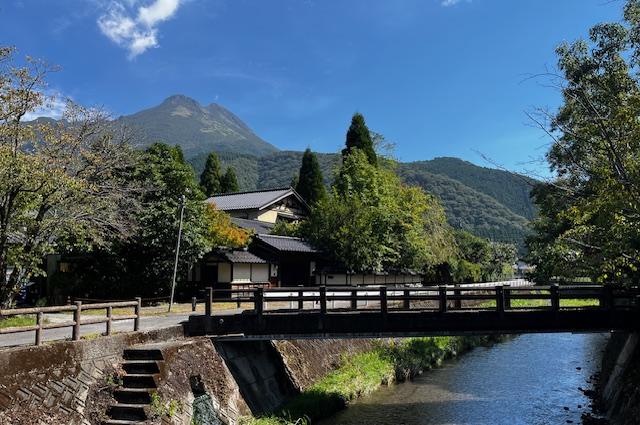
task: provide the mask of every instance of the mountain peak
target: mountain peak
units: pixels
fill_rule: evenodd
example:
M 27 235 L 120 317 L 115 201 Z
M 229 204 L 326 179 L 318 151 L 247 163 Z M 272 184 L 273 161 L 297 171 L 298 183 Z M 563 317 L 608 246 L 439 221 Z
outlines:
M 184 95 L 180 94 L 176 94 L 168 97 L 162 102 L 162 105 L 184 106 L 195 107 L 200 108 L 201 106 L 198 101 L 194 99 Z
M 144 146 L 157 141 L 180 145 L 187 158 L 212 151 L 221 152 L 233 152 L 240 153 L 251 152 L 255 155 L 265 155 L 278 151 L 278 149 L 260 138 L 238 117 L 221 105 L 214 103 L 204 106 L 194 99 L 181 94 L 175 94 L 168 97 L 159 105 L 143 110 L 131 115 L 118 118 L 127 126 L 136 130 L 141 139 L 138 145 Z

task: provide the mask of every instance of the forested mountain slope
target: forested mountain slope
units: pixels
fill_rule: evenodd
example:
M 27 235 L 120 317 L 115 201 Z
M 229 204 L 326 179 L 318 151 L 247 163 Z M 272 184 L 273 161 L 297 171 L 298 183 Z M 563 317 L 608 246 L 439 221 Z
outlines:
M 478 166 L 458 158 L 446 157 L 439 157 L 431 160 L 406 163 L 402 165 L 402 170 L 413 171 L 423 170 L 432 174 L 444 175 L 480 192 L 490 196 L 515 213 L 530 220 L 536 216 L 535 205 L 530 200 L 529 194 L 536 181 L 528 177 L 507 172 L 502 170 Z
M 454 227 L 468 230 L 475 234 L 494 240 L 516 243 L 521 249 L 527 230 L 528 217 L 532 217 L 535 211 L 529 198 L 529 186 L 523 183 L 527 179 L 506 172 L 477 166 L 455 158 L 437 158 L 433 160 L 398 164 L 397 173 L 409 184 L 416 185 L 440 198 L 446 210 L 449 222 Z M 300 167 L 302 152 L 290 151 L 282 151 L 259 158 L 249 155 L 221 153 L 219 155 L 223 167 L 232 166 L 236 169 L 241 190 L 249 190 L 288 186 Z M 318 154 L 318 159 L 327 185 L 329 185 L 333 172 L 340 160 L 340 154 Z M 198 174 L 204 167 L 206 155 L 199 155 L 190 161 Z M 516 211 L 527 212 L 527 216 L 519 215 Z M 507 194 L 499 192 L 503 189 Z

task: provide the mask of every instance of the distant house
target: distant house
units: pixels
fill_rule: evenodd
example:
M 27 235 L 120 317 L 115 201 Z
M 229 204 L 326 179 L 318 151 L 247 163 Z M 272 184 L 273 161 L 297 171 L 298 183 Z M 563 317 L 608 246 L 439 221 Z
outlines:
M 291 221 L 298 221 L 308 215 L 309 211 L 309 207 L 299 194 L 293 188 L 274 189 L 216 195 L 207 199 L 207 202 L 215 205 L 217 209 L 224 211 L 234 218 L 273 224 L 280 220 Z
M 383 273 L 350 274 L 327 263 L 325 254 L 301 238 L 274 235 L 270 234 L 275 224 L 279 221 L 297 222 L 306 218 L 310 210 L 305 201 L 291 188 L 276 189 L 224 194 L 211 197 L 206 201 L 230 215 L 234 224 L 253 233 L 252 241 L 246 249 L 229 249 L 220 247 L 214 250 L 192 267 L 188 279 L 198 289 L 211 286 L 218 289 L 241 288 L 249 286 L 282 286 L 349 285 L 420 284 L 421 276 L 410 271 Z
M 302 239 L 294 237 L 261 234 L 257 234 L 253 239 L 249 249 L 253 252 L 277 266 L 277 281 L 280 286 L 297 286 L 302 285 L 309 286 L 314 285 L 317 262 L 322 260 L 321 252 Z

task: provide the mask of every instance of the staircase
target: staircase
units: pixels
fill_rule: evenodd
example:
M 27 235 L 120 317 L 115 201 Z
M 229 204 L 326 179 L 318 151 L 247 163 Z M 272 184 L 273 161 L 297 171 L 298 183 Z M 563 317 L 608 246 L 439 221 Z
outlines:
M 151 393 L 157 389 L 155 377 L 160 373 L 159 363 L 163 362 L 162 352 L 158 349 L 152 349 L 144 348 L 128 349 L 124 350 L 122 366 L 126 374 L 122 378 L 122 386 L 114 391 L 115 404 L 111 405 L 107 411 L 108 420 L 104 421 L 103 425 L 123 425 L 142 424 L 148 419 L 145 410 L 151 403 Z

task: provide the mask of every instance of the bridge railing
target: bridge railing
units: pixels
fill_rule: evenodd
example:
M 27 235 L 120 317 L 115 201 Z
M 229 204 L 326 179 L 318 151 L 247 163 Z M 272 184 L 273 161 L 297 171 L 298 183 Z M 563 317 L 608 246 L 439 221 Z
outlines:
M 133 331 L 139 331 L 141 311 L 141 297 L 133 301 L 127 301 L 85 304 L 78 300 L 72 305 L 29 308 L 7 309 L 0 310 L 0 318 L 6 318 L 18 316 L 35 316 L 35 324 L 30 326 L 10 327 L 0 329 L 0 335 L 7 334 L 12 334 L 35 331 L 35 345 L 41 345 L 44 331 L 48 329 L 71 328 L 71 340 L 76 341 L 81 338 L 80 332 L 82 325 L 97 324 L 105 323 L 105 335 L 112 335 L 112 322 L 127 320 L 133 320 Z M 72 313 L 72 320 L 62 322 L 46 323 L 45 318 L 46 313 Z M 105 310 L 105 317 L 94 317 L 82 318 L 82 312 L 90 310 Z M 115 308 L 133 308 L 132 315 L 113 315 Z
M 465 287 L 458 285 L 452 285 L 435 287 L 330 287 L 258 288 L 234 290 L 219 290 L 207 289 L 208 296 L 205 300 L 205 314 L 212 315 L 216 303 L 235 301 L 240 304 L 250 304 L 254 313 L 260 315 L 266 312 L 317 311 L 321 313 L 366 310 L 377 310 L 384 314 L 396 311 L 433 311 L 443 313 L 451 311 L 466 311 L 470 310 L 506 312 L 519 310 L 602 309 L 626 309 L 640 307 L 640 288 L 621 289 L 596 285 L 563 286 L 555 285 L 544 286 L 514 287 L 501 285 L 490 288 Z M 563 301 L 574 301 L 563 306 Z

